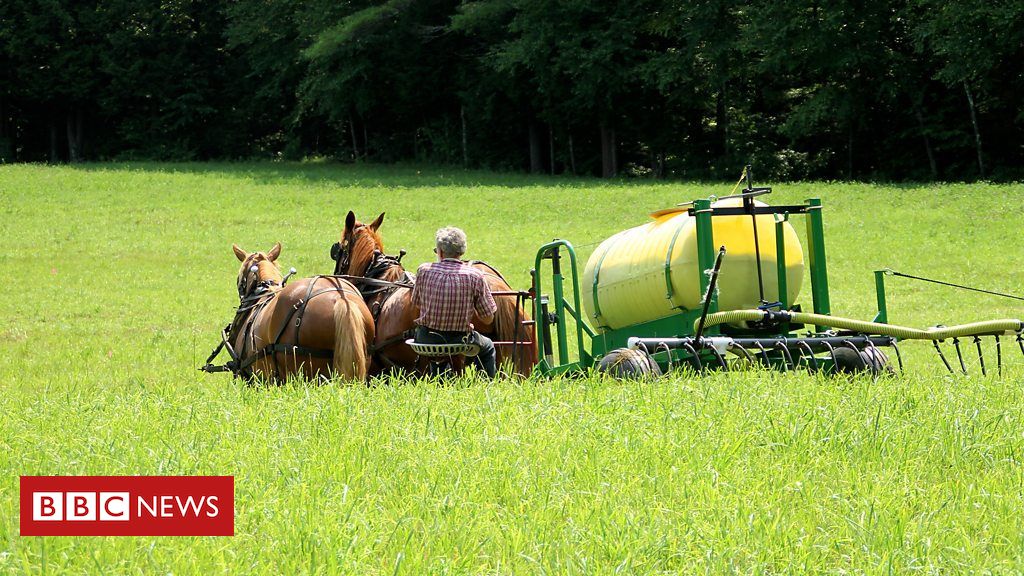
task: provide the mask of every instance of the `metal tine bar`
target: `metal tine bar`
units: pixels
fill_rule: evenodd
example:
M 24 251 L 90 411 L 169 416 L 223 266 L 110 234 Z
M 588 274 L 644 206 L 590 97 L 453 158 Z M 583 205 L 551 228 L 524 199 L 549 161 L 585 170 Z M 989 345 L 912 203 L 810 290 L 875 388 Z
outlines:
M 720 352 L 713 346 L 709 346 L 709 348 L 724 371 L 729 371 L 727 364 L 724 358 Z
M 747 361 L 752 364 L 756 361 L 747 349 L 738 345 L 734 348 L 739 350 Z
M 853 343 L 848 340 L 844 340 L 842 344 L 845 347 L 847 347 L 851 349 L 857 353 L 859 358 L 860 352 L 860 350 Z
M 756 344 L 760 351 L 761 355 L 761 359 L 765 367 L 768 368 L 770 367 L 770 360 L 767 354 L 767 352 L 763 345 L 758 341 Z M 1022 345 L 1022 352 L 1024 352 L 1024 345 Z M 1020 339 L 1017 340 L 1020 342 Z
M 787 370 L 791 369 L 795 370 L 796 366 L 788 349 L 783 342 L 780 341 L 775 344 L 774 348 L 778 349 L 783 353 L 784 360 L 787 364 Z
M 953 373 L 953 369 L 944 355 L 939 344 L 938 340 L 933 340 L 934 347 L 943 363 L 947 369 L 949 373 Z
M 1016 341 L 1022 353 L 1023 355 L 1024 353 L 1024 334 L 1022 334 L 1018 333 L 1016 337 Z
M 814 355 L 810 347 L 807 343 L 803 341 L 799 341 L 797 346 L 801 348 L 801 357 L 803 354 L 802 349 L 806 349 L 812 371 L 817 372 L 818 370 L 818 365 L 817 360 Z
M 867 355 L 868 359 L 874 379 L 877 379 L 882 370 L 881 361 L 881 353 L 873 344 L 870 340 L 867 340 L 865 347 L 865 354 Z
M 967 372 L 959 344 L 959 338 L 953 338 L 952 342 L 956 351 L 957 355 L 963 374 L 967 375 Z
M 693 355 L 695 365 L 697 370 L 699 371 L 703 370 L 703 366 L 698 353 L 692 344 L 686 343 L 682 346 Z
M 638 346 L 644 353 L 645 362 L 648 366 L 647 367 L 653 370 L 653 368 L 656 363 L 653 358 L 649 350 L 643 342 L 639 342 Z
M 836 371 L 836 367 L 838 363 L 837 360 L 834 347 L 826 341 L 822 343 L 828 348 L 833 364 L 833 370 Z
M 798 356 L 794 356 L 794 367 L 800 366 L 803 361 L 805 356 L 802 348 L 798 344 L 794 344 L 793 347 L 798 352 Z M 792 356 L 792 349 L 790 352 Z
M 974 338 L 974 342 L 978 351 L 979 359 L 982 375 L 986 377 L 986 369 L 981 342 L 981 338 L 975 334 Z
M 1002 362 L 1001 345 L 1001 341 L 998 334 L 994 336 L 995 340 L 996 349 L 997 357 L 997 375 L 1000 376 L 1002 375 Z
M 638 346 L 645 354 L 649 356 L 650 354 L 649 350 L 646 345 L 642 342 L 638 342 Z
M 673 370 L 673 363 L 672 354 L 671 350 L 665 342 L 660 342 L 656 347 L 656 352 L 663 349 L 666 353 L 667 359 L 667 371 L 670 372 Z
M 904 372 L 904 368 L 901 354 L 898 345 L 897 341 L 894 337 L 891 341 L 891 345 L 896 355 L 900 372 L 902 375 Z

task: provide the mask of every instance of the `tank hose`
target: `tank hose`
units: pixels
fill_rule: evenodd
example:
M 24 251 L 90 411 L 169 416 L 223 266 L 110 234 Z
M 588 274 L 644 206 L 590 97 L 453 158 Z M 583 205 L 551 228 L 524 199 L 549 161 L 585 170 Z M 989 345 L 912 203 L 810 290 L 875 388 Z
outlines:
M 798 312 L 786 312 L 780 313 L 758 310 L 735 310 L 708 314 L 705 323 L 705 329 L 718 325 L 763 320 L 773 315 L 786 317 L 790 321 L 798 323 L 818 325 L 870 334 L 875 334 L 891 336 L 901 339 L 928 340 L 937 341 L 952 338 L 987 335 L 1014 334 L 1024 330 L 1024 322 L 1013 319 L 1006 319 L 977 322 L 947 327 L 934 327 L 923 330 L 909 327 L 850 319 L 827 315 Z

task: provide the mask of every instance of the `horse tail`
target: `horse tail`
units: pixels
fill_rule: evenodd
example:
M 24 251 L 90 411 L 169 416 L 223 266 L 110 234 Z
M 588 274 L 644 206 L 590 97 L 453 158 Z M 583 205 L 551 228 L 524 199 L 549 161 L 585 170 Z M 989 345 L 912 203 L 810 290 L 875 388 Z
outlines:
M 333 355 L 333 367 L 335 374 L 347 379 L 365 381 L 367 376 L 367 361 L 366 352 L 368 345 L 362 312 L 358 307 L 353 305 L 348 291 L 342 291 L 341 296 L 334 304 L 335 337 Z
M 503 295 L 494 297 L 498 308 L 495 314 L 495 331 L 499 340 L 507 342 L 519 342 L 515 347 L 515 357 L 511 359 L 515 368 L 515 372 L 525 377 L 529 376 L 532 370 L 536 348 L 530 333 L 522 322 L 530 319 L 525 310 L 518 305 L 516 297 Z

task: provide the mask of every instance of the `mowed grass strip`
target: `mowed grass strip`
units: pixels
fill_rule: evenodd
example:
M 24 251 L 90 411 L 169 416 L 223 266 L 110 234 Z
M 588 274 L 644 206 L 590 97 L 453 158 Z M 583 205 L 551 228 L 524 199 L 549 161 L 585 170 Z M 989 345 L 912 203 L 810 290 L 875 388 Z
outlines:
M 647 211 L 699 196 L 728 194 L 731 184 L 613 183 L 418 168 L 275 164 L 16 166 L 0 168 L 0 229 L 7 245 L 0 259 L 13 280 L 0 349 L 0 471 L 0 570 L 16 573 L 522 573 L 1017 572 L 1023 569 L 1021 387 L 1024 359 L 1007 344 L 1005 377 L 948 377 L 922 344 L 907 344 L 910 374 L 896 378 L 823 379 L 811 375 L 753 372 L 696 376 L 684 373 L 646 382 L 618 382 L 598 377 L 535 381 L 377 382 L 371 387 L 346 385 L 252 388 L 196 372 L 237 299 L 231 241 L 251 249 L 284 243 L 282 262 L 306 275 L 331 271 L 328 251 L 349 208 L 366 220 L 387 209 L 383 233 L 390 253 L 406 247 L 409 267 L 430 258 L 432 231 L 445 224 L 462 225 L 470 235 L 470 255 L 491 261 L 524 287 L 537 245 L 560 236 L 585 246 L 644 220 Z M 1014 208 L 1024 199 L 1022 186 L 959 185 L 918 187 L 823 183 L 779 185 L 773 203 L 824 198 L 834 313 L 869 319 L 875 310 L 871 270 L 885 266 L 1016 293 L 1023 283 Z M 228 474 L 236 476 L 236 536 L 232 538 L 20 538 L 17 477 L 22 474 Z M 892 320 L 918 326 L 1024 314 L 1011 302 L 906 283 L 893 283 Z

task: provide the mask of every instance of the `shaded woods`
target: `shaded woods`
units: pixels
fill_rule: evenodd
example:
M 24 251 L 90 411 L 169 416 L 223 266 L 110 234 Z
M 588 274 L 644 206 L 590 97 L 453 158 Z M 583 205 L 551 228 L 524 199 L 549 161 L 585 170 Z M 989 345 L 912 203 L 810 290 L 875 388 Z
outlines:
M 6 0 L 0 4 L 0 158 L 3 162 L 126 159 L 208 159 L 328 157 L 346 161 L 414 161 L 549 173 L 720 178 L 735 176 L 743 164 L 754 163 L 761 175 L 775 178 L 1020 179 L 1024 160 L 1024 4 L 1002 0 L 799 0 L 702 1 L 478 0 L 306 1 Z

